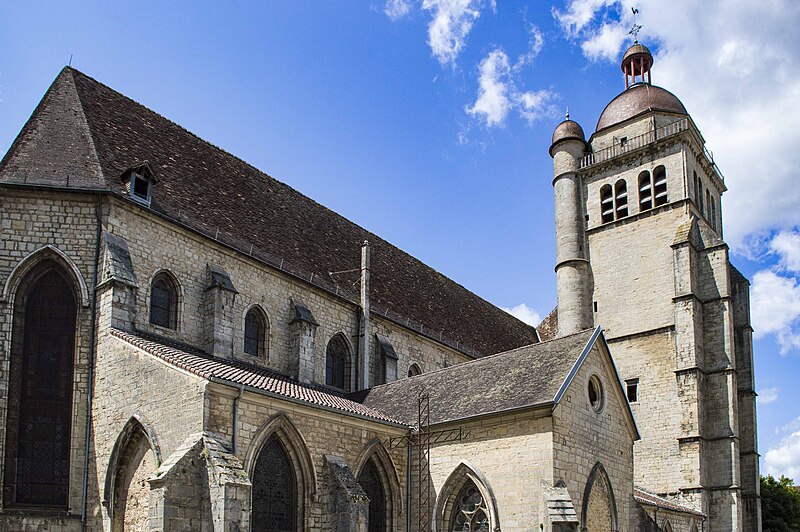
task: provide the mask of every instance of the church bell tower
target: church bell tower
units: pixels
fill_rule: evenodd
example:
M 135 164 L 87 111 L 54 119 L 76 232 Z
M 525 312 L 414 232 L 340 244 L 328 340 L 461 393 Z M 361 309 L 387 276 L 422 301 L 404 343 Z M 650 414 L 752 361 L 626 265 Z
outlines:
M 706 531 L 760 531 L 759 479 L 748 282 L 731 264 L 723 235 L 721 198 L 727 187 L 700 132 L 680 100 L 670 92 L 652 84 L 653 56 L 646 46 L 636 42 L 625 53 L 620 64 L 626 88 L 605 107 L 588 142 L 580 125 L 568 118 L 556 127 L 550 151 L 554 164 L 558 335 L 562 335 L 602 324 L 643 439 L 634 446 L 635 486 L 692 507 L 708 515 Z

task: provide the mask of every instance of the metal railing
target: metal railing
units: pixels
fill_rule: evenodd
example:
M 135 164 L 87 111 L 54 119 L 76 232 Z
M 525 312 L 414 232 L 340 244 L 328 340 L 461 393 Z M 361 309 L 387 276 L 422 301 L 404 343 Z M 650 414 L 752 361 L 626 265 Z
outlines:
M 617 141 L 611 146 L 586 155 L 580 161 L 579 168 L 581 169 L 608 161 L 671 136 L 676 135 L 689 129 L 689 122 L 688 118 L 684 118 L 621 142 Z M 703 146 L 702 156 L 720 180 L 724 182 L 724 177 L 715 163 L 713 157 L 713 153 Z

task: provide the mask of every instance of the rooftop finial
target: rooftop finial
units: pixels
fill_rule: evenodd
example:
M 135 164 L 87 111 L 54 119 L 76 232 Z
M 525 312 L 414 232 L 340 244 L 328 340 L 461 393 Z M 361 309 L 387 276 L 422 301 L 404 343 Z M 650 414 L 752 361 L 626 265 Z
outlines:
M 565 120 L 569 120 L 570 118 L 568 106 L 566 107 Z
M 633 15 L 634 22 L 632 27 L 628 34 L 634 36 L 634 44 L 638 44 L 638 34 L 642 27 L 641 25 L 636 25 L 636 16 L 639 12 L 638 8 L 631 7 Z

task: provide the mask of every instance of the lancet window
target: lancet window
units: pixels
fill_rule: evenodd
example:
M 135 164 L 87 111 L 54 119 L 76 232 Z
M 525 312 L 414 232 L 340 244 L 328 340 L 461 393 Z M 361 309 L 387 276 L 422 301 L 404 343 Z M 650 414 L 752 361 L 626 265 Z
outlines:
M 286 532 L 296 530 L 296 512 L 297 502 L 295 473 L 289 455 L 280 441 L 276 436 L 271 436 L 262 448 L 256 461 L 252 482 L 252 523 L 251 528 L 253 532 Z
M 16 298 L 15 312 L 17 316 L 12 339 L 9 387 L 9 402 L 7 419 L 4 482 L 4 503 L 6 507 L 27 506 L 66 507 L 68 494 L 75 333 L 77 314 L 77 303 L 72 287 L 55 265 L 47 265 L 32 272 L 27 279 L 34 279 Z

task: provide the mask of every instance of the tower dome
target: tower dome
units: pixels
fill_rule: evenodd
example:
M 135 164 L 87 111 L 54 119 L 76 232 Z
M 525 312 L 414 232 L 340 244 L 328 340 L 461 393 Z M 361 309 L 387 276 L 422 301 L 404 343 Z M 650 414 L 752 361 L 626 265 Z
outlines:
M 681 114 L 688 114 L 683 104 L 674 94 L 660 87 L 652 85 L 651 69 L 654 61 L 652 54 L 648 48 L 637 41 L 624 54 L 621 63 L 621 69 L 625 76 L 625 84 L 626 90 L 613 99 L 606 107 L 601 114 L 596 127 L 596 131 L 618 124 L 647 111 L 660 111 Z
M 578 140 L 585 143 L 585 135 L 583 129 L 577 122 L 570 120 L 568 117 L 558 125 L 555 129 L 552 137 L 552 141 L 550 151 L 551 157 L 553 148 L 558 142 L 565 140 Z

